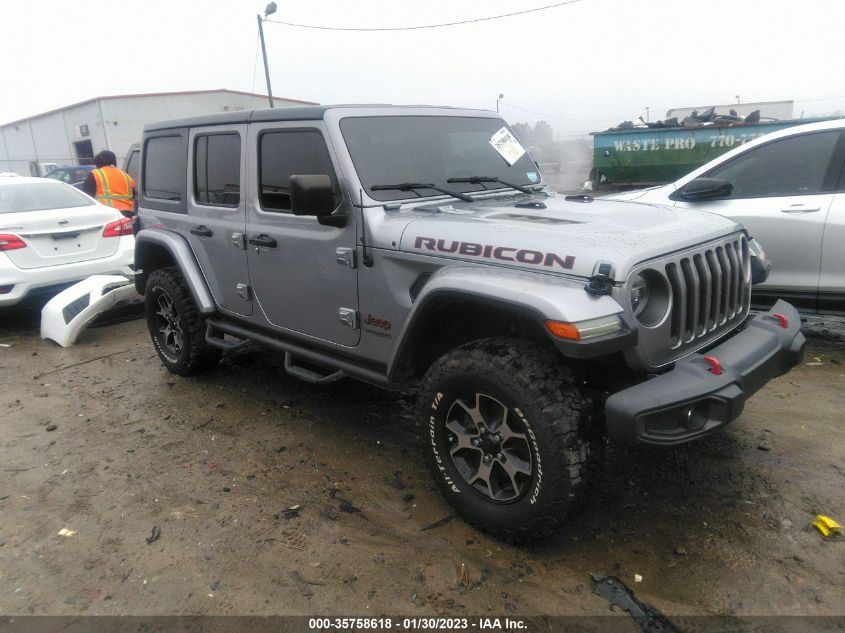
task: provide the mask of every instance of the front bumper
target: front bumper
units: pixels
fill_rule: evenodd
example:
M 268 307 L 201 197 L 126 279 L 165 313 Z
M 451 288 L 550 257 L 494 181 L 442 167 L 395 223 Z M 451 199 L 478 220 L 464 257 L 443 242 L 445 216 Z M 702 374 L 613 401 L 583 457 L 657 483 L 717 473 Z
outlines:
M 770 311 L 754 316 L 743 330 L 704 354 L 692 354 L 677 362 L 673 370 L 610 396 L 605 405 L 607 430 L 611 438 L 629 444 L 676 445 L 697 439 L 729 424 L 741 414 L 746 400 L 773 378 L 784 374 L 801 361 L 806 340 L 800 330 L 800 318 L 796 308 L 780 299 Z M 721 374 L 714 374 L 715 369 L 707 359 L 716 359 L 721 366 Z M 786 328 L 780 316 L 785 317 Z

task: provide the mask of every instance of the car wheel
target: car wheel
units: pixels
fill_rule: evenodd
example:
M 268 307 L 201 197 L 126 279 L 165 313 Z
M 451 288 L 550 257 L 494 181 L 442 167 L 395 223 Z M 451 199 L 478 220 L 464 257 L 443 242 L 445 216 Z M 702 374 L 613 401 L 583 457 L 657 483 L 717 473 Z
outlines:
M 499 338 L 476 341 L 462 346 L 441 357 L 427 372 L 420 389 L 421 422 L 424 426 L 425 451 L 435 479 L 446 498 L 469 522 L 503 540 L 522 543 L 549 535 L 569 516 L 583 488 L 587 473 L 601 442 L 593 424 L 593 404 L 573 383 L 573 376 L 554 353 L 529 341 Z
M 145 309 L 148 328 L 158 355 L 168 370 L 179 375 L 186 376 L 195 374 L 215 366 L 219 361 L 221 354 L 219 350 L 208 345 L 205 340 L 205 320 L 200 314 L 181 275 L 174 266 L 153 271 L 148 278 L 145 291 Z

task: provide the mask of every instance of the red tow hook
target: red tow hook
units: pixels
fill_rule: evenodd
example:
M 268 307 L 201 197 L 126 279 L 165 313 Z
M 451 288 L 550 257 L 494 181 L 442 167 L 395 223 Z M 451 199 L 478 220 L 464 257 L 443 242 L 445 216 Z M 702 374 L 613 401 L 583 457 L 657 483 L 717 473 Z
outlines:
M 770 316 L 779 323 L 782 328 L 787 329 L 789 324 L 788 320 L 786 316 L 780 313 L 774 313 Z
M 710 366 L 709 371 L 713 374 L 718 376 L 722 374 L 723 370 L 721 364 L 719 360 L 713 356 L 709 355 L 704 355 L 703 358 Z

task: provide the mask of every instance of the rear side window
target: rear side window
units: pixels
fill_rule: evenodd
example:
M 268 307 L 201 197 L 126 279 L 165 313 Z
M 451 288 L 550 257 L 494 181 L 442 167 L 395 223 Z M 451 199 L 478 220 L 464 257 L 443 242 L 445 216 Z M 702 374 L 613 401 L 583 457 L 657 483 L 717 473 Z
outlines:
M 335 207 L 340 201 L 341 197 L 336 175 L 322 134 L 316 130 L 265 131 L 259 138 L 259 197 L 262 210 L 289 213 L 291 210 L 289 180 L 291 175 L 328 175 L 332 183 L 335 199 Z
M 143 205 L 156 209 L 184 213 L 186 212 L 187 154 L 187 134 L 185 130 L 178 133 L 149 137 L 145 142 L 143 158 L 142 180 L 143 186 Z
M 841 132 L 837 131 L 810 133 L 774 141 L 753 149 L 710 171 L 707 176 L 728 181 L 735 187 L 730 198 L 754 198 L 816 194 L 835 188 L 835 182 L 826 185 L 827 173 Z
M 195 141 L 194 168 L 194 191 L 195 199 L 198 204 L 233 207 L 238 206 L 240 199 L 240 136 L 235 133 L 198 136 Z
M 139 158 L 140 152 L 139 150 L 135 150 L 130 153 L 127 161 L 125 170 L 133 179 L 137 181 L 138 177 Z

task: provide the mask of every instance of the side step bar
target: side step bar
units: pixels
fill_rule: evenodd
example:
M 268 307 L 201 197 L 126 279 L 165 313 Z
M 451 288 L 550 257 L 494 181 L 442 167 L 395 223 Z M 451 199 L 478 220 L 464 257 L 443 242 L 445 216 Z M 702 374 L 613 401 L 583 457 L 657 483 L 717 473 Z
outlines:
M 288 374 L 312 384 L 327 384 L 348 376 L 385 388 L 399 388 L 390 384 L 385 374 L 353 363 L 297 344 L 286 341 L 227 322 L 208 319 L 205 340 L 210 345 L 226 351 L 231 351 L 242 347 L 251 341 L 285 353 L 285 369 Z M 299 359 L 304 362 L 326 368 L 330 373 L 323 375 L 295 364 L 293 359 Z M 227 342 L 223 337 L 225 333 L 240 340 Z
M 337 370 L 332 373 L 325 375 L 321 375 L 315 372 L 300 366 L 294 365 L 294 360 L 291 352 L 285 352 L 285 356 L 284 365 L 286 373 L 299 379 L 309 383 L 319 385 L 332 383 L 347 376 L 342 370 Z
M 241 339 L 237 341 L 226 341 L 223 336 L 222 332 L 220 336 L 215 335 L 216 331 L 211 323 L 207 323 L 205 338 L 206 343 L 213 347 L 226 351 L 233 351 L 242 348 L 250 342 L 249 339 Z

